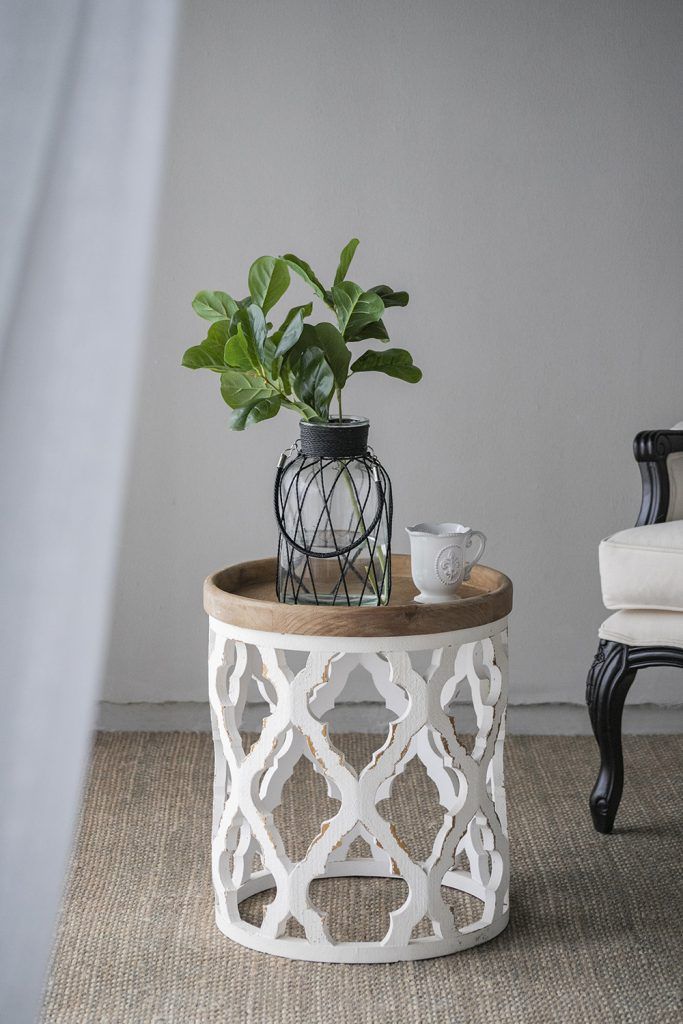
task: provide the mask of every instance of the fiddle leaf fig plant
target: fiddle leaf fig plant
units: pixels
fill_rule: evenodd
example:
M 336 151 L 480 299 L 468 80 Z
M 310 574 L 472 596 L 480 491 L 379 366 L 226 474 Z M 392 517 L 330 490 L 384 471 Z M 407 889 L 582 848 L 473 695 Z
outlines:
M 351 346 L 367 340 L 390 341 L 383 317 L 388 308 L 407 305 L 409 295 L 382 284 L 366 290 L 346 277 L 359 242 L 354 237 L 342 250 L 331 288 L 326 288 L 307 262 L 290 253 L 280 257 L 262 256 L 251 265 L 248 275 L 249 296 L 238 301 L 223 291 L 200 291 L 191 304 L 197 315 L 210 323 L 205 340 L 185 350 L 182 365 L 191 369 L 207 369 L 220 375 L 220 392 L 232 412 L 231 427 L 237 431 L 275 416 L 282 408 L 294 410 L 306 421 L 327 422 L 342 418 L 342 392 L 351 376 L 361 372 L 376 371 L 415 384 L 423 376 L 407 350 L 399 348 L 367 350 L 354 360 Z M 299 277 L 333 313 L 337 323 L 325 321 L 314 324 L 307 321 L 313 312 L 313 302 L 292 307 L 275 330 L 268 316 L 290 287 L 292 273 Z M 330 410 L 334 396 L 337 400 L 337 417 L 331 417 Z

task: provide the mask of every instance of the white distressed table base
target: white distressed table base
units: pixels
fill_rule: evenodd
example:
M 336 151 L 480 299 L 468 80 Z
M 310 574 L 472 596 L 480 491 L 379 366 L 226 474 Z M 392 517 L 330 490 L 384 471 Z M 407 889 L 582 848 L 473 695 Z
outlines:
M 448 954 L 483 943 L 499 934 L 507 925 L 509 864 L 503 766 L 507 673 L 506 622 L 438 636 L 383 638 L 370 644 L 357 638 L 292 637 L 237 629 L 211 619 L 209 682 L 216 760 L 212 865 L 217 925 L 225 935 L 248 948 L 285 957 L 319 962 L 372 963 L 422 959 Z M 390 913 L 388 931 L 380 941 L 335 942 L 328 932 L 324 915 L 312 904 L 307 893 L 313 879 L 371 877 L 405 881 L 409 892 L 404 904 Z M 384 743 L 358 773 L 330 740 L 326 720 L 356 665 L 364 666 L 394 716 Z M 423 861 L 412 860 L 394 826 L 377 812 L 377 803 L 390 797 L 392 785 L 414 756 L 420 759 L 437 788 L 444 815 L 431 855 Z M 290 860 L 272 816 L 299 758 L 306 757 L 327 783 L 328 794 L 341 802 L 338 811 L 321 826 L 302 860 Z M 239 730 L 250 681 L 254 679 L 270 710 L 258 739 L 245 754 Z M 446 709 L 465 690 L 469 692 L 479 726 L 472 750 L 467 752 Z M 480 900 L 482 912 L 479 921 L 460 926 L 440 893 L 443 885 Z M 240 918 L 239 906 L 245 899 L 269 889 L 276 889 L 259 928 Z M 354 837 L 370 840 L 371 857 L 345 859 Z M 286 651 L 306 651 L 305 665 L 296 672 L 289 666 Z M 410 651 L 427 651 L 431 662 L 424 672 L 415 669 Z M 432 936 L 413 937 L 413 930 L 424 917 L 431 921 Z M 293 918 L 305 929 L 305 939 L 286 935 L 287 923 Z M 469 872 L 453 866 L 460 853 L 466 854 Z M 254 867 L 254 855 L 259 854 L 263 868 Z
M 433 958 L 476 946 L 494 938 L 504 930 L 509 921 L 509 911 L 505 910 L 499 919 L 484 927 L 466 926 L 457 938 L 441 939 L 431 936 L 413 938 L 406 947 L 387 946 L 382 941 L 342 942 L 327 944 L 311 944 L 305 938 L 283 937 L 273 940 L 262 935 L 260 929 L 241 921 L 237 924 L 223 918 L 217 908 L 216 924 L 223 934 L 242 945 L 253 950 L 292 959 L 318 962 L 341 963 L 386 963 Z M 394 880 L 401 878 L 386 871 L 381 872 L 370 858 L 332 863 L 326 870 L 324 878 L 341 877 L 382 877 Z M 274 884 L 273 877 L 267 872 L 258 872 L 238 889 L 238 903 L 252 896 L 272 888 Z M 466 874 L 453 871 L 444 876 L 443 885 L 469 894 L 483 900 Z

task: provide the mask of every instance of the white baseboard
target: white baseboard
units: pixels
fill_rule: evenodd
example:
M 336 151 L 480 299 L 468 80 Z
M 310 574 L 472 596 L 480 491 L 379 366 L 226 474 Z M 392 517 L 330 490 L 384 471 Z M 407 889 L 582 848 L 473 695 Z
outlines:
M 100 702 L 97 728 L 106 731 L 210 731 L 210 718 L 207 702 L 180 702 L 150 703 L 141 702 L 129 703 Z M 510 705 L 508 709 L 508 733 L 524 735 L 589 735 L 591 731 L 587 710 L 584 704 L 554 703 Z M 627 734 L 683 734 L 683 705 L 662 705 L 640 703 L 628 705 L 624 708 L 623 731 Z M 355 702 L 341 705 L 335 709 L 331 724 L 333 731 L 366 732 L 381 731 L 388 721 L 384 704 Z M 246 706 L 244 727 L 249 731 L 258 730 L 267 710 L 266 704 Z M 459 729 L 464 732 L 474 731 L 473 709 L 464 704 L 456 716 Z

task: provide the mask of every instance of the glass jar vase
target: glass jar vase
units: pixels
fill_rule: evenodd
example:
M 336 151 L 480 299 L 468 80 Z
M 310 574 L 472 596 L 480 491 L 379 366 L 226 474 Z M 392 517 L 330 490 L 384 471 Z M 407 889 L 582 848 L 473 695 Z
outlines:
M 388 604 L 391 587 L 390 547 L 392 520 L 392 499 L 390 478 L 367 444 L 369 425 L 368 419 L 345 418 L 340 421 L 327 423 L 300 422 L 300 439 L 280 458 L 275 483 L 275 510 L 279 529 L 277 595 L 280 602 L 294 604 L 361 606 Z

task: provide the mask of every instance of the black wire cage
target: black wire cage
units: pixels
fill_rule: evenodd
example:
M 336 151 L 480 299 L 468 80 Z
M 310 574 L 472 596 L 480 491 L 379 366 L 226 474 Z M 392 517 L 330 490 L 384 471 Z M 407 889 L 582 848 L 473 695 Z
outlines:
M 300 437 L 281 457 L 276 474 L 274 501 L 279 532 L 278 553 L 277 598 L 282 603 L 354 606 L 388 604 L 391 588 L 391 562 L 392 496 L 390 478 L 367 444 L 369 425 L 367 420 L 346 419 L 335 423 L 318 424 L 302 422 Z

